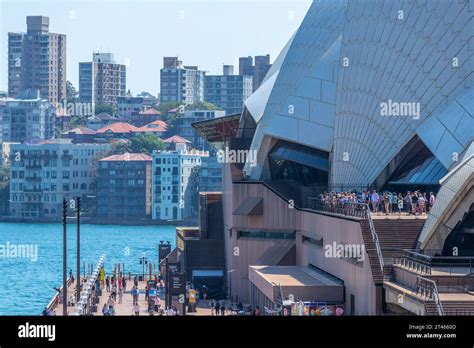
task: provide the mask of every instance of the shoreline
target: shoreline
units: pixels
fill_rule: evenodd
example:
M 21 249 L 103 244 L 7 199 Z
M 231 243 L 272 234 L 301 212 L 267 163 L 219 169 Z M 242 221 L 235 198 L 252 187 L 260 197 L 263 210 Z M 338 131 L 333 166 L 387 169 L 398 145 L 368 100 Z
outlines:
M 81 217 L 81 225 L 112 225 L 135 226 L 183 226 L 190 227 L 199 226 L 199 223 L 197 219 L 189 220 L 170 221 L 160 220 L 153 220 L 149 219 L 143 220 L 123 220 L 100 218 L 93 218 Z M 37 224 L 46 224 L 55 223 L 62 224 L 62 220 L 54 219 L 44 219 L 32 220 L 20 218 L 0 218 L 0 223 L 14 223 Z M 67 221 L 74 224 L 77 220 L 76 217 L 68 217 Z

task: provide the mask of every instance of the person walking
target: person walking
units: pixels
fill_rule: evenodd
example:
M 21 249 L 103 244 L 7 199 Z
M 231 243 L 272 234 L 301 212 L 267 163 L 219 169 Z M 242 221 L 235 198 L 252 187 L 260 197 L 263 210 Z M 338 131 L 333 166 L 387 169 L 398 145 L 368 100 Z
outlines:
M 432 208 L 434 204 L 436 199 L 434 193 L 432 192 L 430 192 L 429 205 L 429 210 L 431 211 Z
M 226 306 L 225 308 L 225 303 L 222 299 L 221 303 L 221 307 L 220 308 L 221 312 L 221 316 L 225 316 L 225 312 Z
M 210 301 L 211 315 L 214 315 L 215 311 L 215 300 L 213 299 Z
M 103 316 L 107 316 L 109 315 L 108 310 L 106 303 L 105 302 L 102 308 L 102 312 Z
M 132 314 L 136 315 L 134 316 L 139 316 L 140 312 L 140 307 L 138 303 L 138 302 L 134 304 L 132 308 Z
M 220 305 L 219 301 L 216 301 L 214 309 L 215 309 L 216 315 L 219 315 Z
M 390 206 L 390 197 L 388 193 L 386 191 L 383 196 L 383 198 L 384 210 L 387 217 L 388 217 Z
M 126 287 L 127 283 L 125 277 L 123 276 L 121 281 L 122 283 L 122 287 L 124 292 L 126 291 Z
M 117 285 L 116 287 L 115 282 L 112 287 L 111 293 L 111 297 L 112 297 L 114 301 L 116 301 L 117 291 Z
M 377 190 L 373 190 L 373 192 L 370 198 L 372 206 L 372 209 L 373 213 L 377 213 L 378 211 L 379 196 L 376 191 Z
M 110 292 L 110 279 L 107 275 L 106 280 L 106 291 L 109 292 Z
M 119 290 L 118 294 L 119 296 L 119 304 L 122 304 L 123 293 L 123 289 L 122 286 Z
M 401 212 L 403 209 L 403 205 L 404 203 L 403 198 L 401 193 L 399 193 L 398 196 L 398 209 L 399 217 L 401 216 Z

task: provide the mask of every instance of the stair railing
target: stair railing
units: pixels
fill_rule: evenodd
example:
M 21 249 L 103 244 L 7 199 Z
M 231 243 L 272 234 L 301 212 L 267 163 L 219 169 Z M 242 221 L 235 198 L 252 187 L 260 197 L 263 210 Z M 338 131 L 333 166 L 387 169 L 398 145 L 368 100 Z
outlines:
M 382 272 L 383 274 L 384 266 L 383 257 L 379 241 L 371 216 L 370 208 L 368 204 L 365 204 L 365 207 L 366 217 L 368 221 L 373 241 L 374 241 L 379 261 Z
M 438 290 L 436 282 L 431 279 L 426 278 L 419 275 L 417 275 L 417 283 L 416 288 L 417 294 L 423 297 L 426 297 L 430 299 L 435 301 L 436 306 L 438 313 L 438 315 L 443 316 L 444 314 L 444 310 L 440 299 Z

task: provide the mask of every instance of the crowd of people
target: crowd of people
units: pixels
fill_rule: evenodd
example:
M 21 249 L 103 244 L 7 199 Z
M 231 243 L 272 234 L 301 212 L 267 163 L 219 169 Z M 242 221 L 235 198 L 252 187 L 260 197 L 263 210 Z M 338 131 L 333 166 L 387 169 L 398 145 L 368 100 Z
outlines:
M 436 200 L 436 195 L 431 191 L 428 195 L 426 192 L 414 191 L 409 191 L 405 194 L 387 191 L 378 193 L 375 189 L 371 192 L 367 190 L 360 192 L 355 191 L 337 192 L 334 191 L 321 193 L 319 198 L 322 203 L 327 206 L 334 207 L 349 203 L 361 203 L 368 204 L 373 213 L 396 214 L 407 213 L 407 215 L 417 215 L 427 214 L 433 206 Z

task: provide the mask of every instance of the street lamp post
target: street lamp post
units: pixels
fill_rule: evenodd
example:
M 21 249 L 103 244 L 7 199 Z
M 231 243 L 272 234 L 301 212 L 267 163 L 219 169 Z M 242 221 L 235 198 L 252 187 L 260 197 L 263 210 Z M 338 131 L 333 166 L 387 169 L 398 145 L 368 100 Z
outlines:
M 67 203 L 66 198 L 63 198 L 63 289 L 62 293 L 63 311 L 63 316 L 67 316 L 67 240 L 66 242 L 67 234 Z
M 76 278 L 77 280 L 76 295 L 77 303 L 80 299 L 80 288 L 81 284 L 80 267 L 80 224 L 81 202 L 81 198 L 77 196 L 77 202 L 76 206 L 77 210 L 77 270 Z
M 143 280 L 145 280 L 145 266 L 148 262 L 148 261 L 147 257 L 143 256 L 139 258 L 140 262 L 141 265 L 142 263 L 143 273 Z

